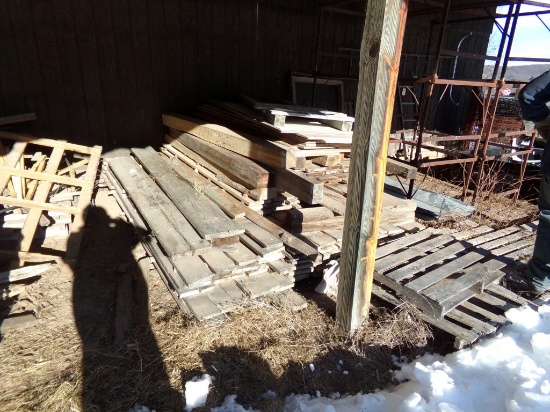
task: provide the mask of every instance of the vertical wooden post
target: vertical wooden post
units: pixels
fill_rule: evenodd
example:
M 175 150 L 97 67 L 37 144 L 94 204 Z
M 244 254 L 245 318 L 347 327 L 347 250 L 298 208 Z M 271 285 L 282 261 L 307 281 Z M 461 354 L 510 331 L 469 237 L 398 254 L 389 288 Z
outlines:
M 387 152 L 402 44 L 408 7 L 408 0 L 368 0 L 366 8 L 366 17 L 360 53 L 360 69 L 355 126 L 352 145 L 348 187 L 348 193 L 344 227 L 336 318 L 338 323 L 343 330 L 350 332 L 358 328 L 368 316 L 372 286 L 374 266 L 385 174 Z

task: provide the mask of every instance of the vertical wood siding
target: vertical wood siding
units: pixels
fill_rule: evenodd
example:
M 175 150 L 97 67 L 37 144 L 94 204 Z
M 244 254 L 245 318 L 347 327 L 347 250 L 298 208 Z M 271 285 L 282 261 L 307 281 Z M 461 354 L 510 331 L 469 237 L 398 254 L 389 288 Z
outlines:
M 106 149 L 159 144 L 164 137 L 160 114 L 165 111 L 192 113 L 199 104 L 215 98 L 228 98 L 241 92 L 263 100 L 276 100 L 289 97 L 288 82 L 289 71 L 312 72 L 318 19 L 316 1 L 309 0 L 46 0 L 4 0 L 0 4 L 0 116 L 31 112 L 35 112 L 39 119 L 28 126 L 34 135 L 62 139 L 83 144 L 102 144 Z

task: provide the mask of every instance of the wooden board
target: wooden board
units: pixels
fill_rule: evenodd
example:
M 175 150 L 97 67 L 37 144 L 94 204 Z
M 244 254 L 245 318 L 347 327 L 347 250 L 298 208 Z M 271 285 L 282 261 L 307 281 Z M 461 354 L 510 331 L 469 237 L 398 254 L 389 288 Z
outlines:
M 313 179 L 297 171 L 285 169 L 280 169 L 276 171 L 275 176 L 274 185 L 288 192 L 297 197 L 302 201 L 310 205 L 320 204 L 323 199 L 323 195 L 324 185 Z
M 172 201 L 203 239 L 209 240 L 234 236 L 244 232 L 213 203 L 207 198 L 201 194 L 184 179 L 179 176 L 159 154 L 149 147 L 145 149 L 132 149 L 132 152 L 153 178 L 156 183 Z
M 181 115 L 175 114 L 163 114 L 162 118 L 164 125 L 177 130 L 191 134 L 209 142 L 239 154 L 273 167 L 280 168 L 290 168 L 295 166 L 295 159 L 291 152 L 284 150 L 265 141 L 258 140 L 246 135 L 237 133 L 225 127 L 219 125 L 207 123 Z
M 187 133 L 181 133 L 177 141 L 201 156 L 209 162 L 221 169 L 227 171 L 231 179 L 243 184 L 250 189 L 267 188 L 269 184 L 269 172 L 264 168 L 246 157 L 242 156 L 224 148 L 213 144 Z

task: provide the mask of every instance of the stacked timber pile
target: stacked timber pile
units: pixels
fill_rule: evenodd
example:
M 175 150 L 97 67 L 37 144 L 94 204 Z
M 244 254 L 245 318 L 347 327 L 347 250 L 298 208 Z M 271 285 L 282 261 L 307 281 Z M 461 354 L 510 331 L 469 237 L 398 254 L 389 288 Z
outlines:
M 231 310 L 249 299 L 275 292 L 288 291 L 294 284 L 294 268 L 285 256 L 285 249 L 298 250 L 316 260 L 316 251 L 290 234 L 265 219 L 229 195 L 168 151 L 163 156 L 151 148 L 132 150 L 133 157 L 123 157 L 110 160 L 105 171 L 106 180 L 119 204 L 136 227 L 147 251 L 154 258 L 154 262 L 181 309 L 200 320 L 212 318 Z
M 295 235 L 315 249 L 325 261 L 337 257 L 341 249 L 349 167 L 348 153 L 351 149 L 351 136 L 352 118 L 332 113 L 320 113 L 316 110 L 283 106 L 268 105 L 246 99 L 247 104 L 228 102 L 217 102 L 199 107 L 198 114 L 203 120 L 175 114 L 163 114 L 163 121 L 168 130 L 163 151 L 166 155 L 176 158 L 250 208 L 268 216 L 271 221 Z M 402 233 L 414 222 L 415 202 L 384 194 L 381 237 Z M 297 279 L 309 276 L 320 262 L 299 251 L 286 249 L 287 256 L 296 267 L 295 274 Z M 407 179 L 413 177 L 416 170 L 405 164 L 392 160 L 388 168 Z M 277 116 L 285 118 L 277 120 Z

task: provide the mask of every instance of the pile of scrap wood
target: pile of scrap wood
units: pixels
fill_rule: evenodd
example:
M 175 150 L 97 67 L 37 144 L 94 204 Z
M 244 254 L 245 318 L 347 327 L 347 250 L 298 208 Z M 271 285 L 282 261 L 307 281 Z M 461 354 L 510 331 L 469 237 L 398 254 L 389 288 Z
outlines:
M 349 153 L 351 149 L 353 119 L 341 114 L 300 107 L 261 103 L 242 97 L 242 102 L 214 102 L 201 106 L 195 115 L 203 120 L 177 114 L 164 114 L 163 121 L 168 128 L 163 152 L 178 159 L 249 207 L 265 215 L 273 222 L 291 232 L 315 248 L 325 260 L 338 256 L 341 246 L 349 169 Z M 401 231 L 396 225 L 406 226 L 414 222 L 415 202 L 384 193 L 381 237 Z M 407 179 L 413 178 L 417 170 L 404 163 L 389 159 L 388 171 Z M 296 276 L 301 277 L 312 271 L 317 264 L 304 255 L 292 255 L 293 262 L 299 266 Z M 277 116 L 285 118 L 277 120 Z
M 178 158 L 162 155 L 151 148 L 132 149 L 132 157 L 122 157 L 111 159 L 104 171 L 106 180 L 113 194 L 125 213 L 136 228 L 148 253 L 154 258 L 154 263 L 181 309 L 201 320 L 218 316 L 249 299 L 275 292 L 288 291 L 294 284 L 294 268 L 286 257 L 285 247 L 298 250 L 316 260 L 315 250 L 253 211 L 192 169 Z
M 2 330 L 21 325 L 34 317 L 28 313 L 36 313 L 32 299 L 27 299 L 26 284 L 35 280 L 52 265 L 52 261 L 64 260 L 74 264 L 78 253 L 87 211 L 93 192 L 102 149 L 98 146 L 90 147 L 72 144 L 61 141 L 41 138 L 0 130 L 0 266 L 0 314 Z M 57 242 L 61 257 L 41 253 L 30 248 L 34 243 L 49 237 L 63 235 Z M 11 124 L 36 118 L 33 114 L 0 118 L 0 125 Z

